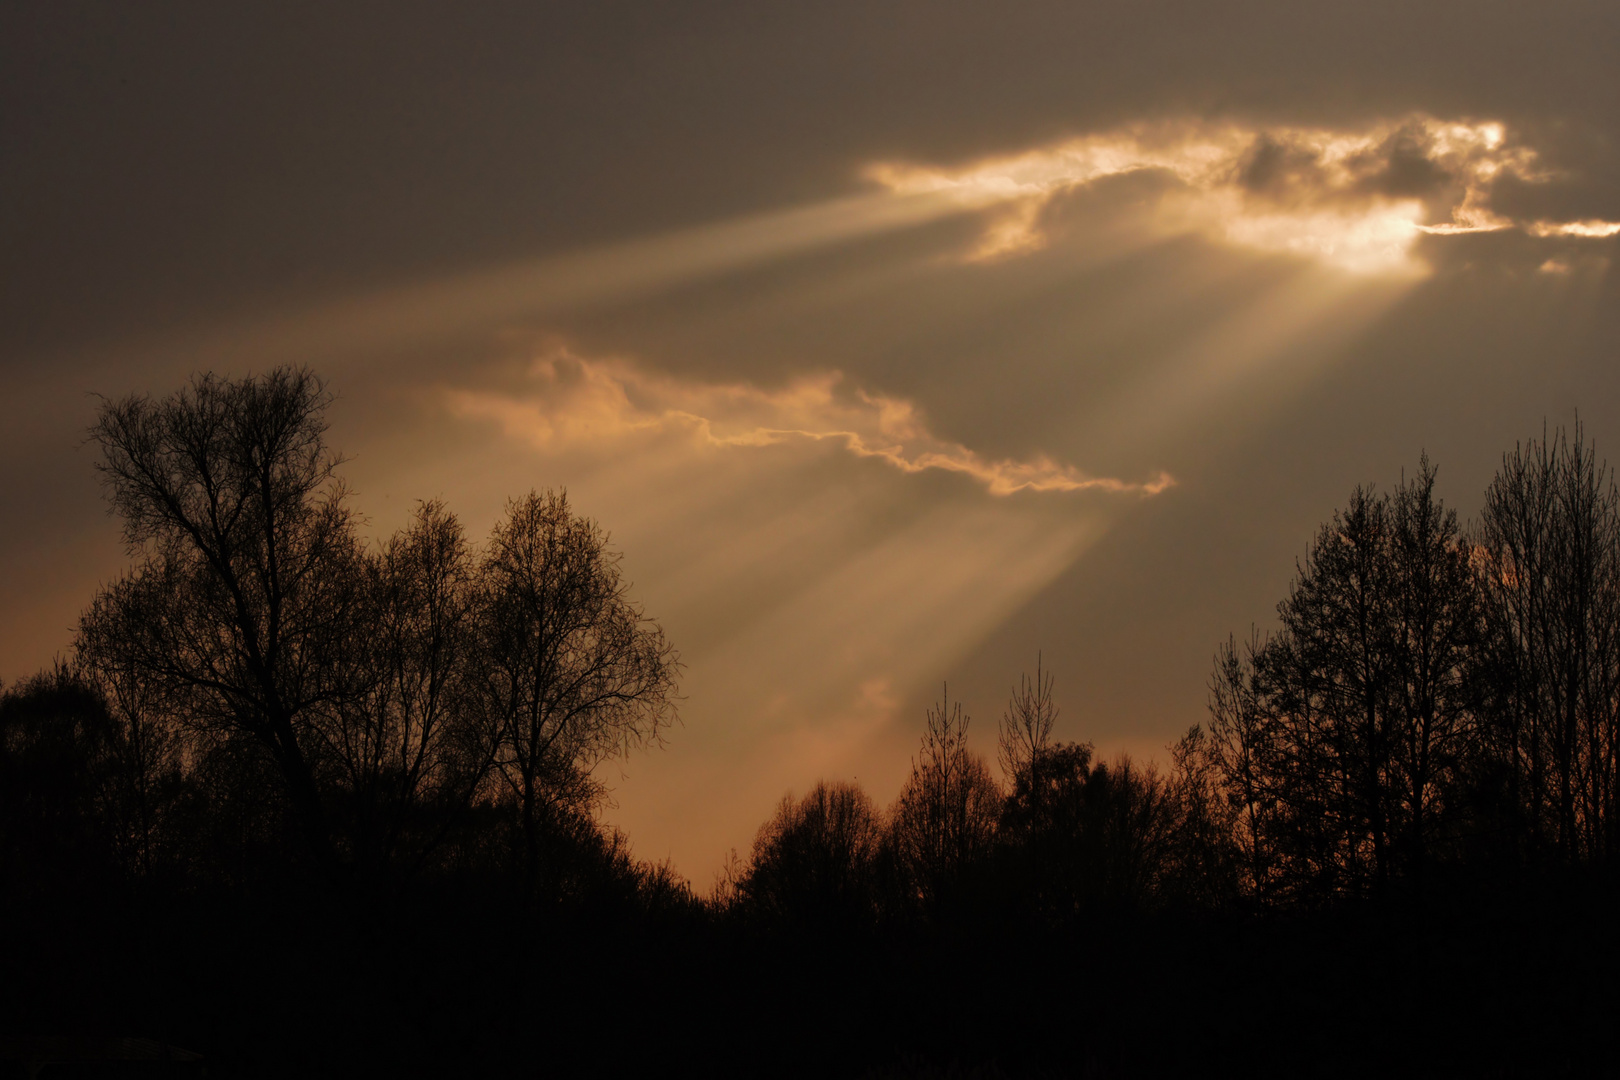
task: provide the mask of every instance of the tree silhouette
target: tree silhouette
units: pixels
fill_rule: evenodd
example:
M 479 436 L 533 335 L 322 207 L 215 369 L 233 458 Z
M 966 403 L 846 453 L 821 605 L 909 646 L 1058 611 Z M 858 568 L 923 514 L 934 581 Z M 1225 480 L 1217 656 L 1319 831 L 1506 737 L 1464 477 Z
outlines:
M 1210 723 L 1207 752 L 1217 774 L 1217 783 L 1230 816 L 1232 839 L 1239 852 L 1243 889 L 1253 896 L 1270 896 L 1277 884 L 1278 858 L 1277 844 L 1281 834 L 1282 795 L 1279 788 L 1284 779 L 1282 756 L 1284 741 L 1276 726 L 1264 660 L 1267 641 L 1255 632 L 1240 650 L 1233 636 L 1217 650 L 1208 703 Z
M 1219 765 L 1250 887 L 1259 892 L 1322 896 L 1382 887 L 1394 874 L 1421 874 L 1445 820 L 1454 808 L 1477 728 L 1470 674 L 1481 631 L 1479 591 L 1456 517 L 1434 497 L 1435 471 L 1425 456 L 1415 477 L 1402 480 L 1391 497 L 1357 487 L 1347 507 L 1321 528 L 1279 610 L 1282 629 L 1269 640 L 1252 639 L 1242 657 L 1232 641 L 1218 654 L 1210 699 L 1212 759 Z
M 660 627 L 631 602 L 606 536 L 593 521 L 573 515 L 564 492 L 548 491 L 513 500 L 492 535 L 480 580 L 478 640 L 482 704 L 497 775 L 518 807 L 525 873 L 537 872 L 541 826 L 553 811 L 576 813 L 591 810 L 603 791 L 590 772 L 602 761 L 652 741 L 676 718 L 675 680 L 681 665 Z
M 112 507 L 123 519 L 127 549 L 140 560 L 131 572 L 99 592 L 81 620 L 76 647 L 98 671 L 127 673 L 146 681 L 176 720 L 203 736 L 248 738 L 274 759 L 309 850 L 324 867 L 335 861 L 327 807 L 322 799 L 320 718 L 354 694 L 358 610 L 362 603 L 360 551 L 343 487 L 334 474 L 339 460 L 324 445 L 324 411 L 331 395 L 307 369 L 280 367 L 260 377 L 231 381 L 207 374 L 160 402 L 139 395 L 104 403 L 90 436 L 103 452 L 98 467 Z
M 998 761 L 1007 782 L 1011 784 L 1050 748 L 1052 730 L 1058 715 L 1058 709 L 1053 699 L 1054 675 L 1043 672 L 1039 653 L 1034 681 L 1022 674 L 1019 687 L 1014 690 L 1000 724 L 998 744 Z
M 857 784 L 819 782 L 800 800 L 785 795 L 773 818 L 761 827 L 754 841 L 751 861 L 738 887 L 751 912 L 768 920 L 842 927 L 870 920 L 875 914 L 875 872 L 884 836 L 884 824 L 873 801 Z
M 1406 872 L 1422 875 L 1456 794 L 1477 734 L 1474 687 L 1470 685 L 1471 666 L 1483 630 L 1481 598 L 1474 575 L 1471 548 L 1461 536 L 1455 511 L 1445 508 L 1434 494 L 1436 471 L 1424 455 L 1416 476 L 1399 484 L 1390 503 L 1395 600 L 1393 607 L 1395 669 L 1390 727 L 1391 783 L 1401 790 L 1393 801 L 1395 854 Z
M 1508 796 L 1521 818 L 1530 850 L 1547 848 L 1566 859 L 1606 857 L 1616 852 L 1616 755 L 1620 726 L 1620 501 L 1612 471 L 1600 463 L 1577 423 L 1572 441 L 1561 429 L 1508 452 L 1490 487 L 1476 540 L 1476 562 L 1484 593 L 1489 634 L 1476 677 L 1488 692 L 1486 741 L 1491 765 L 1505 775 Z
M 469 548 L 458 521 L 437 501 L 422 505 L 407 529 L 371 550 L 362 543 L 324 436 L 328 391 L 308 370 L 286 367 L 234 382 L 206 374 L 160 402 L 138 396 L 104 404 L 90 437 L 103 451 L 99 469 L 137 566 L 99 593 L 81 619 L 76 645 L 84 670 L 100 686 L 117 722 L 142 843 L 150 850 L 157 809 L 153 785 L 184 762 L 218 793 L 212 805 L 240 809 L 246 822 L 278 811 L 262 801 L 253 754 L 271 760 L 306 850 L 325 873 L 420 869 L 475 802 L 511 800 L 521 838 L 517 850 L 532 881 L 540 858 L 540 830 L 550 828 L 577 850 L 594 847 L 592 812 L 603 791 L 590 772 L 602 759 L 654 740 L 673 719 L 678 658 L 659 627 L 631 603 L 602 531 L 572 514 L 561 492 L 513 500 L 481 558 Z
M 1217 909 L 1229 903 L 1243 891 L 1244 853 L 1239 844 L 1235 808 L 1222 791 L 1221 767 L 1210 735 L 1197 724 L 1170 748 L 1172 770 L 1166 785 L 1171 834 L 1166 866 L 1159 877 L 1162 899 L 1206 910 Z
M 922 746 L 898 798 L 893 817 L 893 837 L 914 896 L 926 906 L 935 909 L 960 886 L 968 869 L 991 852 L 1002 797 L 983 758 L 969 749 L 966 740 L 969 718 L 964 715 L 961 704 L 949 702 L 947 685 L 941 701 L 929 709 Z
M 1154 901 L 1172 858 L 1177 816 L 1167 788 L 1153 767 L 1140 767 L 1124 756 L 1109 764 L 1094 761 L 1091 745 L 1067 743 L 1052 747 L 1021 777 L 1004 805 L 1000 821 L 1000 839 L 1021 893 L 1020 903 L 1046 920 L 1066 921 L 1088 911 L 1117 911 L 1143 908 Z
M 476 565 L 459 523 L 437 500 L 421 504 L 408 527 L 365 556 L 364 634 L 359 641 L 357 693 L 320 718 L 318 727 L 342 772 L 347 829 L 354 862 L 364 867 L 382 866 L 403 856 L 409 867 L 420 867 L 475 793 L 489 766 L 491 751 L 479 725 L 475 688 L 468 674 L 476 662 L 474 628 L 477 612 Z
M 1279 613 L 1284 628 L 1267 652 L 1281 725 L 1287 833 L 1295 871 L 1309 886 L 1330 892 L 1383 881 L 1389 874 L 1392 830 L 1389 775 L 1392 734 L 1388 707 L 1396 674 L 1391 608 L 1395 601 L 1394 569 L 1387 557 L 1391 539 L 1387 501 L 1358 486 L 1347 507 L 1320 530 Z

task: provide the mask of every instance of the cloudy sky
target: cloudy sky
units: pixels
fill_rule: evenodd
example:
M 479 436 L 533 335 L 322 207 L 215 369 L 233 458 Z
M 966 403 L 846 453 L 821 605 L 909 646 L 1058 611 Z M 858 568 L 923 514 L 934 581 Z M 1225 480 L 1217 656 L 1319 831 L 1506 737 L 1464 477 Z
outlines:
M 126 561 L 81 442 L 98 394 L 167 393 L 200 369 L 238 376 L 286 361 L 315 365 L 338 393 L 329 431 L 374 534 L 397 528 L 417 499 L 440 496 L 482 537 L 511 495 L 555 485 L 611 532 L 637 596 L 685 657 L 683 721 L 666 747 L 605 771 L 639 854 L 672 858 L 700 887 L 790 788 L 855 776 L 883 803 L 901 785 L 928 705 L 946 679 L 987 752 L 1010 687 L 1040 653 L 1057 678 L 1061 736 L 1149 759 L 1203 714 L 1211 652 L 1229 632 L 1267 626 L 1310 537 L 1358 482 L 1390 487 L 1428 451 L 1447 501 L 1471 516 L 1504 448 L 1578 415 L 1603 455 L 1620 461 L 1620 4 L 1376 3 L 862 3 L 134 4 L 12 1 L 0 17 L 0 680 L 23 676 L 68 649 L 78 610 Z

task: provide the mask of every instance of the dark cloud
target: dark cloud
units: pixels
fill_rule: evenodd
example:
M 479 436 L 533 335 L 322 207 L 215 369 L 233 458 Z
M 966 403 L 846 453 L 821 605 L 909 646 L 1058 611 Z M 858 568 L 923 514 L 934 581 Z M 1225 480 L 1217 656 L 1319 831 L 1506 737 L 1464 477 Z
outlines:
M 1489 205 L 1499 213 L 1519 221 L 1575 221 L 1591 219 L 1620 220 L 1620 189 L 1611 173 L 1607 174 L 1596 171 L 1590 162 L 1581 172 L 1566 171 L 1549 164 L 1549 175 L 1530 181 L 1512 172 L 1505 172 L 1493 180 L 1488 188 Z M 1620 171 L 1620 158 L 1613 163 Z
M 1585 277 L 1600 285 L 1609 279 L 1608 267 L 1616 254 L 1620 254 L 1620 242 L 1613 238 L 1592 238 L 1573 236 L 1534 236 L 1519 227 L 1468 235 L 1425 238 L 1418 243 L 1418 254 L 1439 273 L 1484 276 L 1502 275 L 1524 277 L 1548 266 L 1549 272 L 1580 267 Z
M 1362 175 L 1358 186 L 1361 190 L 1394 198 L 1410 198 L 1431 199 L 1446 188 L 1455 186 L 1458 178 L 1432 157 L 1433 140 L 1429 133 L 1418 126 L 1409 124 L 1396 131 L 1372 154 L 1355 163 Z
M 1304 191 L 1313 194 L 1323 184 L 1318 152 L 1310 148 L 1279 140 L 1270 134 L 1262 132 L 1240 162 L 1235 182 L 1248 193 L 1266 196 L 1277 201 L 1290 201 Z

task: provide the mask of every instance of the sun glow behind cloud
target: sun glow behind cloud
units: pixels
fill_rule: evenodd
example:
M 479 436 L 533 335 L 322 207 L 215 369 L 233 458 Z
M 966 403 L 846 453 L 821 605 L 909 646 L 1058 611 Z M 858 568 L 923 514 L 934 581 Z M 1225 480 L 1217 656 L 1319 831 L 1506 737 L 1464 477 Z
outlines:
M 1156 218 L 1166 232 L 1194 231 L 1240 247 L 1305 256 L 1360 274 L 1415 274 L 1423 270 L 1411 251 L 1420 234 L 1446 236 L 1522 227 L 1533 236 L 1602 237 L 1620 232 L 1620 224 L 1598 221 L 1566 223 L 1516 222 L 1489 207 L 1489 185 L 1505 173 L 1532 184 L 1551 178 L 1532 148 L 1512 143 L 1503 124 L 1449 122 L 1418 116 L 1348 131 L 1297 127 L 1268 128 L 1164 122 L 1093 134 L 953 168 L 881 161 L 866 168 L 866 176 L 899 195 L 948 195 L 967 208 L 992 211 L 991 221 L 969 260 L 990 261 L 1038 249 L 1047 242 L 1041 223 L 1043 209 L 1055 198 L 1108 177 L 1153 170 L 1178 182 L 1162 196 Z
M 193 330 L 181 338 L 153 342 L 139 352 L 153 356 L 204 354 L 247 365 L 276 362 L 290 354 L 324 359 L 422 348 L 501 326 L 528 325 L 570 312 L 629 303 L 702 280 L 738 274 L 822 250 L 913 230 L 956 216 L 980 215 L 985 221 L 977 243 L 958 258 L 983 264 L 1028 254 L 1052 242 L 1051 211 L 1061 200 L 1107 178 L 1147 173 L 1166 179 L 1121 225 L 1139 245 L 1191 233 L 1239 249 L 1284 254 L 1365 276 L 1417 279 L 1427 271 L 1416 242 L 1514 228 L 1535 239 L 1581 243 L 1620 235 L 1620 221 L 1516 219 L 1490 205 L 1491 184 L 1505 176 L 1534 186 L 1559 178 L 1535 149 L 1498 122 L 1448 122 L 1421 115 L 1343 129 L 1157 120 L 951 165 L 879 160 L 857 170 L 873 189 L 822 201 L 451 274 L 350 296 L 298 310 Z

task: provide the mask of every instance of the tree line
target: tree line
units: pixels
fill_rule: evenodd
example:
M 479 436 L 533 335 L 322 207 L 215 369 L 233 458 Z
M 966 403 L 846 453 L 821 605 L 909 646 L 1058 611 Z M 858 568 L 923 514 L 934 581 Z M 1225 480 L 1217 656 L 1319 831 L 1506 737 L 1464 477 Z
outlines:
M 1419 892 L 1434 873 L 1607 866 L 1616 854 L 1617 737 L 1620 733 L 1620 503 L 1613 476 L 1577 427 L 1522 444 L 1505 455 L 1478 521 L 1465 527 L 1436 494 L 1437 469 L 1425 458 L 1388 493 L 1361 486 L 1317 533 L 1278 609 L 1279 628 L 1220 646 L 1209 685 L 1208 719 L 1169 748 L 1169 769 L 1099 760 L 1088 742 L 1055 742 L 1052 678 L 1039 668 L 1015 690 L 1000 722 L 998 784 L 986 761 L 968 748 L 961 705 L 943 702 L 929 712 L 921 748 L 899 798 L 886 814 L 852 784 L 824 782 L 796 801 L 789 797 L 758 833 L 749 859 L 729 865 L 716 894 L 726 904 L 776 919 L 798 909 L 923 917 L 964 901 L 1052 920 L 1126 909 L 1313 907 L 1342 900 Z
M 607 535 L 554 490 L 516 497 L 481 544 L 440 501 L 424 502 L 396 534 L 369 543 L 325 436 L 330 392 L 311 371 L 287 366 L 241 380 L 201 375 L 173 395 L 104 401 L 89 437 L 133 562 L 85 607 L 68 660 L 0 690 L 0 961 L 10 972 L 0 1035 L 65 1023 L 100 1033 L 134 1015 L 153 1033 L 206 1050 L 220 1075 L 355 1074 L 386 1058 L 396 1071 L 597 1071 L 609 1046 L 628 1073 L 685 1057 L 713 1072 L 818 1074 L 992 1061 L 1039 1075 L 1197 1069 L 1269 1061 L 1292 1076 L 1319 1044 L 1356 1045 L 1371 1068 L 1403 1037 L 1384 1003 L 1413 989 L 1450 1030 L 1562 1030 L 1561 1054 L 1590 1042 L 1569 974 L 1587 958 L 1608 964 L 1620 710 L 1620 496 L 1582 431 L 1545 433 L 1505 454 L 1477 521 L 1465 525 L 1440 501 L 1428 459 L 1387 493 L 1361 486 L 1309 543 L 1270 632 L 1230 638 L 1215 654 L 1206 719 L 1170 746 L 1165 765 L 1101 759 L 1090 742 L 1059 740 L 1055 679 L 1039 657 L 1001 710 L 993 762 L 969 745 L 967 711 L 946 692 L 927 713 L 909 775 L 888 808 L 853 783 L 825 781 L 782 801 L 701 897 L 668 865 L 637 861 L 625 836 L 601 822 L 600 763 L 660 743 L 678 720 L 680 656 L 631 595 Z M 1516 955 L 1515 994 L 1478 958 Z M 1544 1064 L 1548 1050 L 1528 1034 L 1507 1059 Z M 740 1018 L 722 1053 L 708 1034 L 717 1014 Z M 1497 1067 L 1485 1041 L 1470 1060 Z
M 400 532 L 368 545 L 325 437 L 329 391 L 311 371 L 285 366 L 253 379 L 200 376 L 174 395 L 104 401 L 90 435 L 134 565 L 96 594 L 79 621 L 72 660 L 6 689 L 0 701 L 6 876 L 20 882 L 65 850 L 96 853 L 85 864 L 136 877 L 269 873 L 295 866 L 325 880 L 388 888 L 438 870 L 492 873 L 529 890 L 562 889 L 581 859 L 679 891 L 673 870 L 635 865 L 624 837 L 597 825 L 599 762 L 660 741 L 677 718 L 679 654 L 630 596 L 605 533 L 552 490 L 514 498 L 484 544 L 475 546 L 441 501 L 423 502 Z M 733 855 L 710 897 L 714 909 L 766 918 L 930 919 L 990 900 L 1048 921 L 1099 908 L 1311 904 L 1412 886 L 1459 862 L 1603 864 L 1615 854 L 1620 682 L 1620 503 L 1612 473 L 1577 428 L 1526 442 L 1505 455 L 1477 521 L 1465 527 L 1436 494 L 1436 470 L 1426 457 L 1388 493 L 1360 486 L 1314 537 L 1278 610 L 1278 629 L 1220 646 L 1210 682 L 1209 717 L 1170 748 L 1170 768 L 1098 760 L 1090 743 L 1055 741 L 1054 679 L 1041 665 L 1014 690 L 999 724 L 998 775 L 967 743 L 968 716 L 948 696 L 930 711 L 909 779 L 887 812 L 853 784 L 825 783 L 781 804 L 743 860 Z
M 1237 897 L 1234 853 L 1211 810 L 1217 799 L 1207 770 L 1204 735 L 1196 728 L 1175 745 L 1170 775 L 1124 756 L 1104 763 L 1088 743 L 1055 741 L 1053 679 L 1038 663 L 1034 678 L 1024 677 L 1001 718 L 998 756 L 1005 785 L 967 741 L 969 718 L 947 693 L 929 712 L 919 750 L 895 803 L 885 812 L 854 782 L 820 782 L 800 799 L 789 794 L 759 831 L 747 861 L 733 857 L 718 879 L 712 900 L 720 912 L 769 924 L 847 928 L 853 925 L 935 924 L 974 919 L 992 911 L 1041 925 L 1057 925 L 1162 906 L 1198 906 Z

